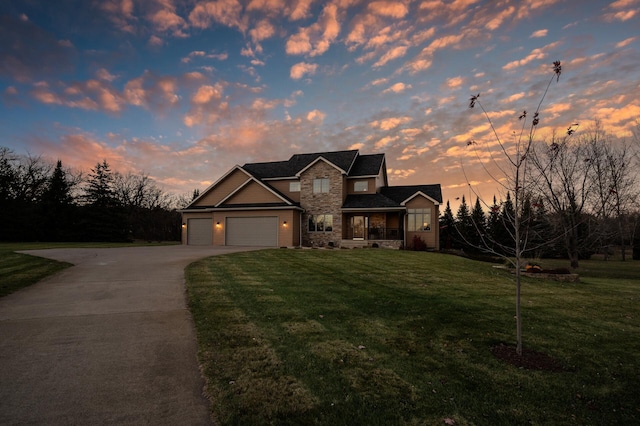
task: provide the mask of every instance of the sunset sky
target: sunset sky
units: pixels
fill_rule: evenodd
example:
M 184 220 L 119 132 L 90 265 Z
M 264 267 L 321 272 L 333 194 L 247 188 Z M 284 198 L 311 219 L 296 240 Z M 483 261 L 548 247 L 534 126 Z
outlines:
M 287 159 L 293 154 L 359 148 L 363 154 L 385 152 L 391 185 L 442 183 L 444 200 L 470 194 L 461 163 L 470 181 L 488 198 L 496 191 L 467 148 L 468 140 L 491 141 L 490 129 L 478 110 L 467 108 L 470 95 L 480 93 L 483 106 L 491 112 L 501 137 L 508 140 L 522 110 L 534 111 L 552 74 L 552 61 L 562 60 L 562 76 L 554 81 L 543 105 L 539 136 L 580 122 L 579 134 L 599 119 L 606 131 L 627 140 L 640 117 L 640 0 L 597 1 L 573 0 L 480 1 L 476 0 L 332 1 L 294 0 L 0 0 L 0 144 L 20 154 L 32 153 L 86 171 L 105 158 L 115 170 L 147 173 L 169 192 L 184 193 L 204 189 L 236 164 Z

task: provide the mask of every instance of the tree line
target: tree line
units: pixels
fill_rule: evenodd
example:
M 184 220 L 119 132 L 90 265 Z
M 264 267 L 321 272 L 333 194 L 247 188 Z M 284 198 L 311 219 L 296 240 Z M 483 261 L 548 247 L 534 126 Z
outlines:
M 106 160 L 98 162 L 87 174 L 64 166 L 61 160 L 52 163 L 39 156 L 17 154 L 7 147 L 0 147 L 0 241 L 130 241 L 135 240 L 158 241 L 180 241 L 181 217 L 178 209 L 187 205 L 191 198 L 185 195 L 177 196 L 163 191 L 152 178 L 144 174 L 114 172 Z
M 514 243 L 516 217 L 520 230 L 526 230 L 525 256 L 531 258 L 558 257 L 568 258 L 572 267 L 577 267 L 580 259 L 588 259 L 593 253 L 600 253 L 606 258 L 618 250 L 623 260 L 627 259 L 635 246 L 634 259 L 640 255 L 640 186 L 637 181 L 640 168 L 640 139 L 637 132 L 631 143 L 616 140 L 595 121 L 592 128 L 575 138 L 573 126 L 564 135 L 533 141 L 526 151 L 527 183 L 510 189 L 517 190 L 521 201 L 517 212 L 513 200 L 513 195 L 509 190 L 500 200 L 494 195 L 492 203 L 486 203 L 478 196 L 471 208 L 464 195 L 455 216 L 448 201 L 440 218 L 441 246 L 447 249 L 461 249 L 471 253 L 487 253 L 508 256 Z

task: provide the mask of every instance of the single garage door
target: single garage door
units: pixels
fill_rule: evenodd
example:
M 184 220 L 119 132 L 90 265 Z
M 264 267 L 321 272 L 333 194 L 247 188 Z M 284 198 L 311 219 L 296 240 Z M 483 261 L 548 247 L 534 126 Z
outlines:
M 188 219 L 187 226 L 187 244 L 192 245 L 212 245 L 212 219 L 204 218 L 198 218 L 196 219 Z
M 232 217 L 227 219 L 226 224 L 226 245 L 231 246 L 254 246 L 277 247 L 278 243 L 278 217 Z

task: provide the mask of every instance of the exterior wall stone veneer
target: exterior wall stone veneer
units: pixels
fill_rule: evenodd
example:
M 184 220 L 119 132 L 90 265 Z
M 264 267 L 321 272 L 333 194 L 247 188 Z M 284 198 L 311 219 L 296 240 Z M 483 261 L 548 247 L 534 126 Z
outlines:
M 334 167 L 321 160 L 302 173 L 300 177 L 300 199 L 301 207 L 306 210 L 303 216 L 302 231 L 302 244 L 305 246 L 327 246 L 331 241 L 337 248 L 340 244 L 342 233 L 342 220 L 341 209 L 343 202 L 343 193 L 345 180 L 341 172 Z M 321 214 L 329 214 L 333 215 L 333 230 L 330 232 L 309 232 L 309 215 L 319 215 Z M 326 193 L 313 193 L 313 180 L 319 178 L 329 178 L 329 191 Z

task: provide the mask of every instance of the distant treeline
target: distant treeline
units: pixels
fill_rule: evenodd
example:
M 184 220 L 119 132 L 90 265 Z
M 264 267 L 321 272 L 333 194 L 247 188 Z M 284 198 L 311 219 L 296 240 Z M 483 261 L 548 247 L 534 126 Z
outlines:
M 123 173 L 113 172 L 105 159 L 85 174 L 64 167 L 60 159 L 54 164 L 38 156 L 18 155 L 6 147 L 0 147 L 0 241 L 129 241 L 136 240 L 159 241 L 180 241 L 181 215 L 177 210 L 189 201 L 189 196 L 175 196 L 160 189 L 153 180 L 144 174 Z

